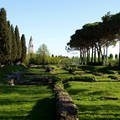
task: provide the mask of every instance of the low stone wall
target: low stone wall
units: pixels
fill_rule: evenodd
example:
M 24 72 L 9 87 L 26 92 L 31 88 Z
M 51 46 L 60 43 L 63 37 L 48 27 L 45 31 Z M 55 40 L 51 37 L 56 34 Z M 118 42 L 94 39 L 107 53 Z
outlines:
M 39 78 L 35 77 L 37 78 L 33 78 L 28 81 L 25 81 L 20 84 L 22 85 L 52 85 L 53 83 L 52 79 L 48 77 L 37 77 Z
M 63 87 L 59 85 L 55 85 L 54 88 L 55 93 L 56 97 L 56 113 L 57 117 L 56 115 L 56 120 L 79 120 L 78 117 L 78 111 L 77 107 L 73 102 L 71 98 L 67 92 L 65 91 Z
M 22 81 L 22 79 L 24 75 L 22 72 L 14 72 L 10 73 L 9 75 L 7 75 L 6 79 L 8 80 L 8 84 L 11 86 L 13 86 L 17 84 L 20 84 Z

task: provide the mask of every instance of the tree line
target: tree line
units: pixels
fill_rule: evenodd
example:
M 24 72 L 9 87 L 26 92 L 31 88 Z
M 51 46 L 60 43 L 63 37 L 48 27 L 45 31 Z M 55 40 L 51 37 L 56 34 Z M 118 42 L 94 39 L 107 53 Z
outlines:
M 5 9 L 3 8 L 1 8 L 0 11 L 0 64 L 8 65 L 9 64 L 15 64 L 19 62 L 23 62 L 24 61 L 26 57 L 26 53 L 27 49 L 26 48 L 26 43 L 25 36 L 23 33 L 20 37 L 19 29 L 17 25 L 14 29 L 14 26 L 9 22 L 11 21 L 7 20 L 7 14 Z
M 108 47 L 116 44 L 116 42 L 120 41 L 120 13 L 115 14 L 111 15 L 109 11 L 105 16 L 102 17 L 102 21 L 100 22 L 89 23 L 82 26 L 84 27 L 80 28 L 82 29 L 76 30 L 75 34 L 72 35 L 70 40 L 67 44 L 67 50 L 79 50 L 80 52 L 80 64 L 107 64 L 108 57 Z M 120 50 L 119 52 L 119 67 L 120 65 Z
M 27 57 L 26 58 L 26 62 L 25 60 L 26 65 L 32 64 L 43 65 L 54 64 L 52 65 L 56 64 L 58 65 L 61 64 L 68 64 L 72 63 L 72 59 L 71 59 L 66 56 L 61 56 L 63 55 L 56 56 L 52 54 L 52 56 L 50 53 L 48 49 L 46 44 L 41 44 L 36 53 L 28 53 Z

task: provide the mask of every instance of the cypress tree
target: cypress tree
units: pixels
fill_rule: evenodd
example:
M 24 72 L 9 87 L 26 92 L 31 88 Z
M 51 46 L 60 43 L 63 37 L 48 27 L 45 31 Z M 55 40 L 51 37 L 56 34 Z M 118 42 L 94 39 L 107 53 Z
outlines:
M 23 62 L 25 60 L 26 56 L 26 52 L 27 48 L 26 47 L 25 36 L 26 35 L 22 34 L 21 39 L 21 49 L 22 47 L 21 52 L 21 62 Z
M 7 21 L 8 29 L 9 42 L 9 48 L 10 46 L 9 51 L 9 60 L 11 64 L 12 62 L 12 58 L 11 57 L 12 53 L 11 48 L 12 50 L 12 37 L 11 28 L 10 21 Z
M 16 63 L 15 62 L 17 58 L 17 51 L 16 53 L 17 49 L 17 46 L 15 37 L 15 33 L 13 25 L 11 25 L 11 34 L 12 38 L 11 49 L 11 57 L 12 63 Z
M 15 36 L 17 47 L 17 51 L 16 49 L 17 55 L 17 61 L 16 62 L 20 61 L 21 57 L 21 44 L 19 32 L 18 26 L 16 26 L 15 29 Z
M 10 55 L 9 57 L 10 53 L 10 42 L 9 44 L 10 40 L 9 42 L 9 36 L 8 31 L 9 33 L 7 22 L 6 11 L 3 7 L 1 10 L 0 8 L 0 63 L 6 64 L 7 62 L 8 64 L 9 59 Z

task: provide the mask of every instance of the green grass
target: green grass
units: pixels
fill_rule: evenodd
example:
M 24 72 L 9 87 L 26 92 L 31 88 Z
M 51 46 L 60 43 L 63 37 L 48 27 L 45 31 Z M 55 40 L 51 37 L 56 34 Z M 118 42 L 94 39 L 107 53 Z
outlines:
M 95 77 L 95 79 L 99 82 L 70 82 L 66 84 L 65 85 L 65 89 L 69 92 L 73 99 L 79 110 L 79 116 L 81 120 L 119 120 L 120 118 L 120 83 L 113 79 L 107 77 L 109 76 L 113 76 L 120 77 L 120 74 L 111 74 L 111 72 L 119 72 L 119 70 L 118 69 L 102 66 L 80 66 L 80 68 L 76 71 L 77 75 L 69 74 L 69 72 L 60 68 L 61 67 L 52 66 L 56 69 L 55 70 L 49 73 L 44 71 L 46 70 L 40 67 L 42 66 L 38 66 L 41 68 L 35 68 L 24 69 L 24 67 L 20 66 L 7 66 L 5 67 L 0 69 L 0 83 L 6 83 L 5 76 L 11 72 L 20 71 L 24 72 L 29 74 L 25 74 L 23 80 L 28 80 L 28 81 L 34 78 L 45 77 L 49 76 L 50 77 L 56 76 L 63 80 L 64 80 L 76 77 Z M 55 103 L 51 89 L 46 86 L 12 86 L 14 87 L 6 86 L 0 86 L 0 120 L 39 120 L 37 119 L 44 120 L 54 120 L 55 118 Z M 86 71 L 101 73 L 104 75 L 102 76 L 98 76 L 91 73 L 87 73 Z M 114 97 L 119 99 L 117 100 L 111 100 L 103 99 L 106 97 Z
M 54 120 L 55 105 L 51 89 L 46 86 L 12 86 L 14 87 L 7 86 L 3 86 L 1 87 L 0 88 L 0 120 L 38 120 L 36 119 L 43 120 Z
M 41 68 L 39 69 L 34 68 L 30 68 L 25 72 L 32 72 L 43 73 L 45 70 Z
M 75 76 L 71 74 L 69 74 L 69 72 L 60 68 L 58 68 L 54 71 L 50 73 L 58 77 L 63 80 L 69 79 L 70 78 Z
M 25 71 L 24 77 L 23 80 L 26 81 L 33 80 L 31 79 L 38 78 L 54 78 L 52 74 L 48 72 L 45 72 L 45 69 L 41 68 L 37 69 L 39 68 L 29 68 L 29 69 Z
M 76 75 L 70 74 L 69 73 L 69 72 L 60 68 L 56 68 L 56 70 L 51 73 L 62 79 L 63 80 L 64 80 L 76 77 L 82 77 L 80 76 L 85 77 L 93 77 L 97 80 L 95 81 L 102 82 L 116 82 L 119 80 L 112 79 L 107 77 L 110 76 L 120 77 L 120 74 L 110 74 L 112 72 L 116 72 L 118 73 L 119 71 L 117 68 L 116 71 L 114 67 L 112 71 L 112 68 L 111 67 L 101 66 L 80 66 L 80 70 L 79 68 L 76 72 L 75 70 Z M 87 73 L 86 71 L 97 73 L 100 73 L 104 75 L 102 76 L 98 76 L 91 73 Z M 110 67 L 110 71 L 109 69 Z
M 79 111 L 79 118 L 82 120 L 119 120 L 120 118 L 120 83 L 118 82 L 99 82 L 95 83 L 83 82 L 70 82 L 64 85 L 66 89 L 69 93 L 73 99 L 75 103 L 78 107 Z M 104 99 L 107 97 L 118 98 L 118 100 L 116 100 Z

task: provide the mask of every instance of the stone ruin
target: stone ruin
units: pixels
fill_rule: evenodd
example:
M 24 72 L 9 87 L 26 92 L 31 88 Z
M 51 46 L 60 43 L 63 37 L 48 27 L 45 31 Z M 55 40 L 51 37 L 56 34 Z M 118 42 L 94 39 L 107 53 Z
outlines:
M 46 68 L 45 66 L 45 71 L 48 72 L 52 72 L 54 69 L 54 67 L 47 66 Z
M 23 85 L 52 85 L 53 84 L 53 80 L 51 78 L 45 77 L 37 77 L 39 78 L 35 77 L 37 78 L 33 78 L 28 81 L 25 81 L 20 84 Z
M 56 110 L 57 108 L 56 113 L 57 117 L 56 115 L 56 120 L 79 120 L 78 117 L 78 111 L 77 107 L 73 102 L 71 98 L 67 92 L 65 92 L 65 90 L 60 87 L 56 85 L 55 85 L 54 89 L 56 97 Z
M 15 84 L 14 83 L 14 79 L 10 79 L 9 81 L 8 79 L 8 85 L 10 86 L 14 86 Z
M 8 84 L 8 85 L 13 86 L 17 84 L 20 84 L 22 81 L 23 73 L 21 72 L 13 72 L 7 76 Z

